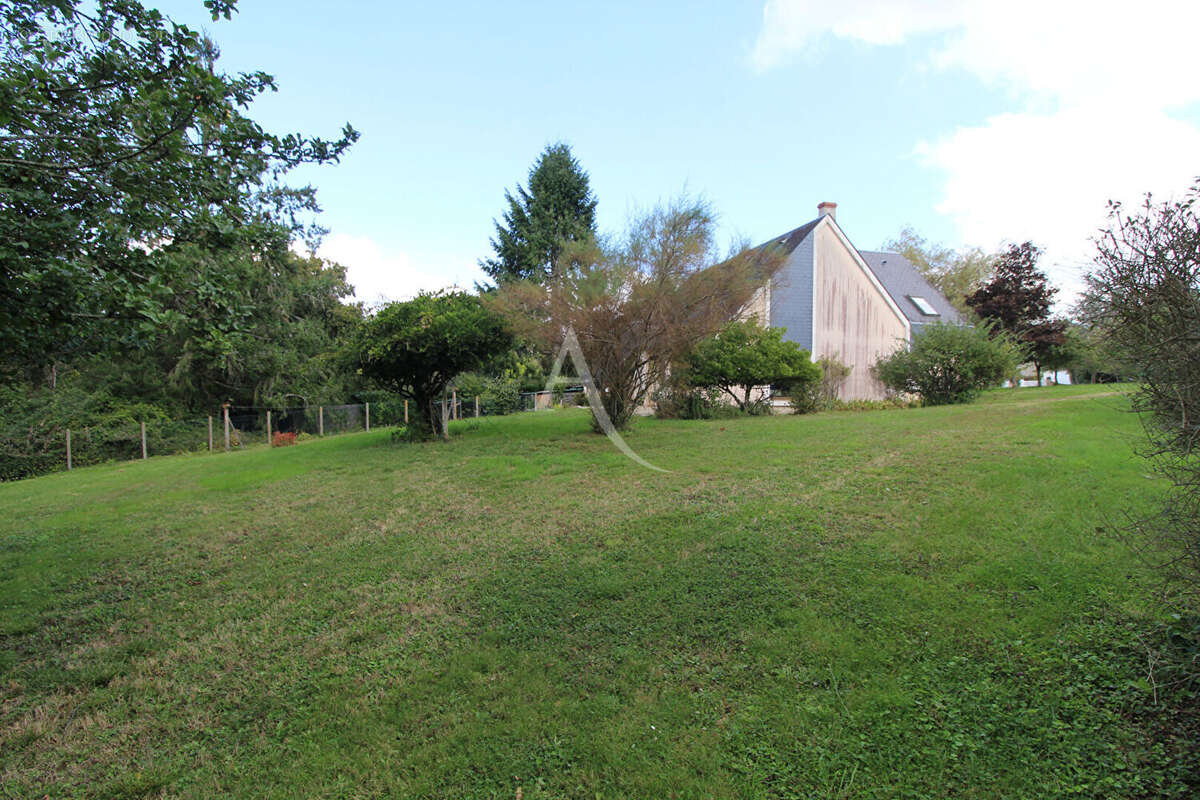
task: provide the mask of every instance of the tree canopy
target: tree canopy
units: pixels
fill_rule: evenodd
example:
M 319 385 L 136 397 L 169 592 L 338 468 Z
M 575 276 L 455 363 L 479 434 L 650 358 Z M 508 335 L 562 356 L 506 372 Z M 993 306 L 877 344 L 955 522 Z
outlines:
M 483 305 L 479 297 L 457 291 L 437 293 L 422 293 L 412 300 L 388 304 L 363 323 L 349 350 L 361 374 L 382 387 L 415 401 L 417 413 L 409 424 L 419 437 L 446 435 L 440 408 L 444 393 L 452 380 L 461 373 L 478 369 L 494 357 L 512 348 L 515 342 L 512 332 L 504 320 Z
M 228 75 L 216 70 L 217 48 L 204 36 L 133 0 L 25 0 L 0 5 L 5 41 L 0 53 L 0 344 L 8 367 L 91 351 L 103 342 L 129 342 L 140 333 L 137 325 L 167 312 L 160 300 L 171 293 L 169 251 L 197 244 L 214 251 L 249 239 L 282 238 L 309 231 L 308 214 L 317 209 L 312 189 L 290 189 L 279 180 L 297 164 L 336 162 L 358 135 L 348 124 L 336 140 L 268 133 L 244 113 L 256 97 L 275 88 L 271 76 L 262 72 Z M 233 0 L 206 0 L 214 19 L 234 12 Z M 214 297 L 230 288 L 222 276 L 210 274 Z
M 588 176 L 565 143 L 557 143 L 546 147 L 529 173 L 528 190 L 518 185 L 515 196 L 506 190 L 505 197 L 508 206 L 503 223 L 495 222 L 496 236 L 491 240 L 495 256 L 480 261 L 480 266 L 498 285 L 523 279 L 543 284 L 551 278 L 560 255 L 567 243 L 591 241 L 596 235 L 595 213 L 597 202 L 591 192 Z
M 1051 305 L 1057 289 L 1051 286 L 1046 275 L 1036 267 L 1042 251 L 1031 242 L 1011 245 L 996 257 L 993 273 L 989 282 L 966 298 L 967 303 L 981 319 L 994 323 L 996 329 L 1007 333 L 1025 347 L 1028 359 L 1034 364 L 1040 386 L 1042 364 L 1055 360 L 1064 342 L 1065 321 L 1050 318 Z
M 686 359 L 689 381 L 693 386 L 719 388 L 744 411 L 754 406 L 753 390 L 757 387 L 796 383 L 803 384 L 814 383 L 821 378 L 821 369 L 811 361 L 810 354 L 794 342 L 783 339 L 784 329 L 763 327 L 756 320 L 730 321 L 714 335 L 701 341 Z
M 929 241 L 910 227 L 905 227 L 896 237 L 882 245 L 885 250 L 897 252 L 909 260 L 929 283 L 946 297 L 960 313 L 971 315 L 971 309 L 965 298 L 980 288 L 988 279 L 995 257 L 978 248 L 955 250 Z

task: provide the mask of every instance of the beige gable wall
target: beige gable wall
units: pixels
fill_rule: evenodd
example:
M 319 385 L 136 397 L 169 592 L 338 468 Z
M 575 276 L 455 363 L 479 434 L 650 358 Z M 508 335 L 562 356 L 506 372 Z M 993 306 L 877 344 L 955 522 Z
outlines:
M 885 396 L 883 388 L 870 373 L 871 365 L 881 356 L 892 352 L 907 340 L 906 322 L 892 306 L 830 224 L 822 224 L 815 231 L 813 357 L 832 356 L 853 368 L 840 393 L 842 400 L 881 399 Z
M 748 303 L 738 314 L 736 318 L 739 321 L 747 321 L 754 317 L 759 324 L 767 327 L 771 327 L 770 310 L 770 284 L 768 283 L 755 291 Z

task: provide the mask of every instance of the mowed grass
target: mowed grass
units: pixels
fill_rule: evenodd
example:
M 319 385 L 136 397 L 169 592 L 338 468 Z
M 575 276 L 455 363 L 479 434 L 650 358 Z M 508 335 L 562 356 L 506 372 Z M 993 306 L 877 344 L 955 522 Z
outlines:
M 1109 386 L 997 391 L 973 406 L 703 422 L 638 421 L 627 441 L 668 474 L 644 470 L 622 456 L 575 410 L 461 422 L 450 444 L 395 445 L 387 430 L 308 442 L 294 448 L 162 459 L 91 468 L 0 486 L 0 797 L 518 797 L 1099 797 L 1181 795 L 1178 753 L 1157 727 L 1139 632 L 1154 614 L 1149 578 L 1104 530 L 1153 503 L 1164 487 L 1131 452 L 1140 430 L 1125 398 Z

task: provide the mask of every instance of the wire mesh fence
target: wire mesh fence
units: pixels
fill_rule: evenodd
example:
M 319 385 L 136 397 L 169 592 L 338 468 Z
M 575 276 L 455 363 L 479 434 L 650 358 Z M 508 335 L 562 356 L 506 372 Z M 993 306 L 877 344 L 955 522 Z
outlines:
M 221 452 L 304 441 L 309 438 L 331 436 L 407 424 L 418 412 L 414 404 L 398 396 L 374 397 L 370 403 L 283 407 L 230 406 L 215 410 L 213 414 L 179 419 L 158 416 L 144 421 L 121 418 L 74 425 L 43 423 L 21 426 L 0 424 L 0 482 L 101 463 L 188 453 Z M 455 391 L 446 396 L 445 411 L 451 421 L 504 414 L 514 410 L 539 410 L 582 403 L 583 393 L 569 388 L 564 391 L 522 393 L 519 405 L 494 403 L 486 396 L 461 396 Z
M 582 387 L 573 387 L 563 390 L 531 392 L 521 393 L 521 411 L 528 411 L 543 410 L 558 407 L 580 406 L 587 405 L 586 396 Z

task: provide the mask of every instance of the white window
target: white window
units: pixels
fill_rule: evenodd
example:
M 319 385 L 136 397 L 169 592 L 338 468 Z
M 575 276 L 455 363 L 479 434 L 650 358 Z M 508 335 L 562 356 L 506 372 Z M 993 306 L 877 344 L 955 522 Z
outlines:
M 920 296 L 908 295 L 908 297 L 919 310 L 923 314 L 929 316 L 940 316 L 939 312 L 924 298 Z

